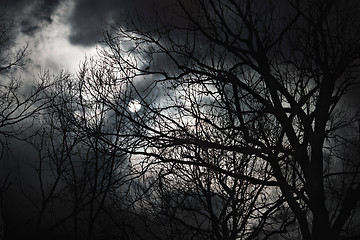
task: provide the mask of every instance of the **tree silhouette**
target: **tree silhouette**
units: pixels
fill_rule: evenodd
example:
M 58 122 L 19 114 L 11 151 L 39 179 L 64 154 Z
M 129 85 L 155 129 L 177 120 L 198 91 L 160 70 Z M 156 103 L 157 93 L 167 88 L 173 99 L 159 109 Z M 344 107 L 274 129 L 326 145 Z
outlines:
M 39 85 L 31 91 L 21 92 L 21 83 L 9 77 L 1 86 L 0 134 L 5 139 L 12 137 L 19 138 L 27 129 L 36 130 L 29 140 L 40 155 L 33 164 L 37 179 L 36 185 L 23 185 L 24 191 L 37 209 L 32 219 L 39 238 L 53 236 L 72 239 L 106 239 L 119 237 L 127 239 L 327 239 L 355 239 L 359 237 L 358 206 L 360 195 L 359 172 L 359 116 L 356 108 L 346 106 L 359 85 L 358 74 L 360 51 L 359 4 L 355 1 L 302 1 L 298 0 L 270 1 L 199 0 L 190 2 L 180 0 L 170 9 L 177 14 L 167 14 L 147 24 L 140 21 L 129 22 L 126 27 L 110 26 L 104 32 L 104 41 L 98 57 L 84 62 L 76 78 L 61 74 L 54 82 L 47 73 L 43 74 Z M 19 63 L 25 52 L 20 52 L 13 61 L 1 63 L 0 71 L 9 75 L 9 69 Z M 1 211 L 3 195 L 8 186 L 7 176 L 0 186 Z M 142 107 L 129 108 L 136 100 Z M 177 19 L 171 21 L 165 17 L 173 17 Z
M 66 75 L 61 75 L 61 81 L 57 81 L 43 92 L 48 104 L 46 109 L 41 112 L 38 123 L 31 128 L 37 133 L 26 140 L 37 152 L 38 156 L 28 163 L 34 171 L 34 180 L 25 182 L 20 176 L 23 193 L 33 206 L 32 213 L 25 225 L 33 229 L 29 234 L 42 239 L 52 238 L 59 239 L 106 239 L 117 237 L 124 239 L 133 239 L 129 236 L 138 234 L 132 230 L 133 225 L 138 222 L 137 218 L 131 210 L 132 198 L 131 193 L 133 182 L 144 174 L 140 168 L 133 170 L 126 153 L 117 148 L 123 144 L 124 139 L 118 136 L 127 123 L 122 116 L 110 110 L 96 95 L 92 95 L 87 89 L 98 86 L 96 82 L 88 81 L 90 78 L 94 80 L 100 76 L 110 77 L 103 68 L 98 71 L 88 72 L 84 67 L 96 63 L 91 60 L 85 63 L 77 78 Z
M 47 107 L 47 100 L 42 93 L 53 84 L 43 77 L 46 73 L 42 75 L 41 80 L 33 84 L 29 84 L 28 90 L 23 86 L 22 82 L 18 74 L 25 64 L 28 51 L 27 46 L 18 47 L 13 41 L 13 32 L 15 25 L 6 9 L 1 8 L 0 11 L 0 161 L 4 161 L 7 156 L 9 148 L 8 143 L 11 138 L 24 139 L 35 133 L 27 132 L 33 125 L 40 112 Z M 5 196 L 5 192 L 11 187 L 11 180 L 10 171 L 1 168 L 0 185 L 0 239 L 5 238 L 6 228 L 6 221 L 4 211 L 6 207 L 4 202 Z
M 209 223 L 213 239 L 230 239 L 224 231 L 234 230 L 233 239 L 267 239 L 273 237 L 312 239 L 342 239 L 358 236 L 353 215 L 357 210 L 360 193 L 359 176 L 358 115 L 353 107 L 345 110 L 345 99 L 359 84 L 357 72 L 360 54 L 359 24 L 356 16 L 360 5 L 355 1 L 283 1 L 279 2 L 198 0 L 190 4 L 179 0 L 175 8 L 181 21 L 176 25 L 166 25 L 166 19 L 157 19 L 157 25 L 129 24 L 125 27 L 113 27 L 105 33 L 105 46 L 100 54 L 103 65 L 92 66 L 88 70 L 94 72 L 106 69 L 115 77 L 103 76 L 89 79 L 88 91 L 111 110 L 128 120 L 127 129 L 114 135 L 129 140 L 116 148 L 138 158 L 143 168 L 152 172 L 152 176 L 167 176 L 167 185 L 180 184 L 182 191 L 187 190 L 182 172 L 191 172 L 191 184 L 199 189 L 197 197 L 207 199 L 206 192 L 236 191 L 230 201 L 219 202 L 228 216 L 232 212 L 234 217 L 226 217 L 222 220 L 213 212 Z M 134 98 L 140 100 L 142 107 L 140 111 L 134 113 L 127 109 L 127 102 Z M 167 197 L 178 199 L 175 210 L 185 206 L 180 197 L 184 195 L 176 190 Z M 164 186 L 157 189 L 161 195 L 153 201 L 158 202 L 165 197 Z M 242 204 L 229 206 L 235 199 L 243 199 Z M 123 91 L 113 92 L 113 86 L 123 86 Z M 201 231 L 201 226 L 196 223 L 191 227 Z M 231 179 L 231 185 L 224 184 L 225 179 Z M 100 133 L 100 137 L 106 142 L 105 134 Z M 156 181 L 160 184 L 163 179 L 159 177 Z M 164 216 L 178 217 L 172 213 Z

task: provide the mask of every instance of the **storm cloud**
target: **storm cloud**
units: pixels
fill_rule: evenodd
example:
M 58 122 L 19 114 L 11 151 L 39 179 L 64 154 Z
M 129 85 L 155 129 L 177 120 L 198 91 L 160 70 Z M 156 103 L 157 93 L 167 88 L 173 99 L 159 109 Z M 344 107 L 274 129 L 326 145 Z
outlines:
M 35 32 L 41 28 L 44 23 L 52 23 L 52 15 L 58 6 L 61 0 L 40 0 L 32 1 L 30 4 L 29 1 L 23 0 L 4 0 L 3 5 L 5 9 L 13 14 L 17 19 L 15 20 L 20 21 L 21 31 L 26 34 L 31 35 Z
M 170 5 L 174 3 L 174 0 L 169 1 L 161 0 L 147 0 L 149 1 L 140 0 L 128 1 L 124 0 L 120 1 L 116 0 L 107 0 L 103 1 L 91 0 L 90 1 L 84 0 L 78 0 L 76 4 L 69 22 L 71 26 L 72 32 L 69 39 L 72 44 L 85 45 L 85 46 L 92 45 L 97 40 L 96 36 L 99 36 L 101 25 L 105 23 L 111 23 L 115 22 L 122 25 L 126 25 L 130 20 L 128 19 L 137 19 L 145 22 L 148 24 L 155 20 L 158 15 L 163 13 L 165 9 L 169 8 Z
M 53 22 L 54 15 L 61 2 L 69 2 L 68 15 L 67 23 L 71 30 L 71 34 L 67 37 L 71 44 L 85 46 L 94 46 L 100 39 L 102 24 L 111 23 L 124 24 L 129 21 L 129 17 L 140 20 L 148 23 L 155 20 L 156 16 L 165 14 L 164 10 L 169 8 L 174 2 L 174 0 L 169 1 L 161 0 L 151 0 L 147 1 L 141 0 L 128 1 L 124 0 L 106 0 L 102 1 L 92 0 L 76 0 L 72 1 L 64 0 L 37 0 L 33 1 L 19 0 L 4 0 L 3 5 L 16 19 L 21 27 L 21 32 L 27 35 L 33 35 L 43 27 Z

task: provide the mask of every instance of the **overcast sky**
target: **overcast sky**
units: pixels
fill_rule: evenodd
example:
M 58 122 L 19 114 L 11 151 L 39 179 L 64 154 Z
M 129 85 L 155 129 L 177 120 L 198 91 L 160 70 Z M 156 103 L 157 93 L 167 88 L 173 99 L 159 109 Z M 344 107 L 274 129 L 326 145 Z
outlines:
M 156 14 L 160 14 L 168 20 L 175 22 L 174 9 L 170 5 L 176 1 L 174 0 L 69 0 L 0 0 L 0 7 L 4 7 L 15 21 L 17 26 L 15 30 L 15 41 L 18 47 L 23 46 L 28 42 L 30 53 L 30 63 L 27 65 L 30 72 L 29 79 L 39 74 L 40 70 L 49 70 L 56 75 L 62 70 L 75 74 L 84 58 L 96 55 L 96 46 L 101 39 L 101 32 L 105 23 L 115 23 L 119 26 L 134 18 L 141 17 L 148 24 L 150 19 L 154 19 Z M 346 105 L 351 105 L 357 109 L 359 101 L 357 92 L 353 92 L 344 99 Z M 164 15 L 169 12 L 173 13 L 170 17 Z M 166 11 L 170 7 L 172 11 Z M 29 78 L 26 76 L 22 78 Z
M 87 56 L 91 56 L 96 54 L 96 46 L 101 38 L 101 30 L 106 22 L 112 23 L 116 20 L 120 24 L 125 24 L 125 19 L 129 20 L 129 16 L 140 16 L 148 19 L 152 17 L 156 12 L 154 8 L 160 8 L 166 6 L 170 1 L 164 0 L 46 0 L 0 0 L 0 9 L 6 9 L 8 14 L 15 23 L 14 36 L 14 43 L 17 48 L 29 44 L 30 55 L 27 67 L 31 74 L 22 74 L 23 80 L 30 81 L 39 74 L 40 69 L 46 70 L 48 69 L 55 74 L 62 70 L 75 74 L 79 67 L 80 62 Z M 26 164 L 22 164 L 32 162 L 38 155 L 28 146 L 14 140 L 11 144 L 12 149 L 21 149 L 21 151 L 14 151 L 14 157 L 8 160 L 0 161 L 0 178 L 9 172 L 15 172 L 12 176 L 16 175 L 17 171 L 21 172 L 21 178 L 26 180 L 26 182 L 31 182 L 35 177 L 33 170 Z M 24 217 L 27 213 L 23 211 L 29 207 L 20 203 L 25 201 L 18 195 L 16 186 L 13 185 L 9 194 L 10 203 L 7 207 L 11 213 L 10 217 L 21 222 L 13 224 L 17 225 L 28 220 Z M 13 160 L 18 158 L 18 162 Z M 16 209 L 16 212 L 11 209 Z
M 171 1 L 161 0 L 104 0 L 100 1 L 96 0 L 1 0 L 1 5 L 6 8 L 11 17 L 13 17 L 17 25 L 15 42 L 21 46 L 28 43 L 31 51 L 30 57 L 31 61 L 30 67 L 34 74 L 41 68 L 57 72 L 63 69 L 74 73 L 78 69 L 79 63 L 85 56 L 90 56 L 96 53 L 95 47 L 99 40 L 101 40 L 101 30 L 106 22 L 111 24 L 115 21 L 119 24 L 125 23 L 124 19 L 129 19 L 129 16 L 140 16 L 147 20 L 155 14 L 155 9 L 161 9 L 168 5 Z

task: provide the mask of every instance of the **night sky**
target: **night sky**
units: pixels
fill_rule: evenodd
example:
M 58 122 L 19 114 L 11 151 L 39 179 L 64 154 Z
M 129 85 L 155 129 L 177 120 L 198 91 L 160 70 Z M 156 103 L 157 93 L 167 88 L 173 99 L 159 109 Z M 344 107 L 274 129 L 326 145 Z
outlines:
M 160 10 L 168 7 L 171 1 L 163 0 L 107 0 L 103 1 L 91 0 L 0 0 L 0 8 L 5 9 L 8 15 L 14 23 L 14 28 L 11 32 L 14 50 L 28 44 L 28 50 L 27 62 L 21 74 L 22 82 L 29 83 L 37 79 L 40 72 L 48 70 L 55 75 L 62 71 L 75 75 L 78 71 L 80 63 L 87 57 L 96 56 L 97 46 L 101 46 L 102 30 L 106 23 L 115 24 L 120 26 L 130 20 L 130 17 L 136 17 L 137 20 L 149 22 Z M 6 193 L 6 218 L 10 225 L 7 228 L 13 239 L 29 237 L 33 230 L 32 225 L 26 225 L 33 215 L 33 206 L 24 195 L 31 193 L 31 189 L 21 189 L 24 184 L 37 184 L 34 169 L 28 164 L 36 160 L 37 154 L 33 148 L 21 141 L 12 139 L 8 142 L 10 150 L 0 163 L 0 171 L 1 179 L 5 178 L 7 174 L 11 173 L 11 187 Z
M 149 22 L 171 5 L 171 1 L 159 0 L 138 0 L 128 1 L 108 0 L 102 1 L 90 0 L 2 0 L 1 5 L 6 8 L 9 14 L 14 20 L 16 24 L 14 43 L 21 44 L 29 43 L 31 65 L 27 67 L 34 73 L 41 68 L 50 70 L 55 72 L 61 70 L 69 71 L 73 73 L 77 71 L 80 61 L 84 59 L 85 55 L 89 57 L 96 54 L 96 46 L 102 38 L 102 30 L 105 24 L 125 25 L 127 21 L 134 17 L 138 20 Z
M 174 11 L 175 0 L 134 0 L 130 1 L 122 0 L 105 0 L 101 1 L 93 0 L 1 0 L 0 6 L 5 7 L 11 18 L 15 21 L 14 38 L 15 48 L 29 44 L 30 53 L 27 67 L 29 76 L 37 76 L 40 70 L 49 70 L 56 74 L 61 70 L 74 74 L 79 70 L 79 64 L 87 57 L 97 56 L 96 47 L 101 46 L 102 34 L 104 27 L 108 24 L 113 24 L 118 27 L 122 26 L 126 27 L 127 23 L 134 21 L 142 21 L 142 25 L 150 26 L 159 15 L 161 19 L 166 19 L 166 23 L 178 25 L 181 20 L 173 14 L 166 14 Z M 349 94 L 347 103 L 357 107 L 358 103 L 357 93 Z
M 14 50 L 28 44 L 28 60 L 21 77 L 24 82 L 30 82 L 37 78 L 41 71 L 48 70 L 55 75 L 63 71 L 74 76 L 78 73 L 80 64 L 88 57 L 96 57 L 98 49 L 103 46 L 101 42 L 103 31 L 107 24 L 112 24 L 118 27 L 126 27 L 132 21 L 140 21 L 143 26 L 151 27 L 159 15 L 167 20 L 167 24 L 182 24 L 181 20 L 175 16 L 167 14 L 174 11 L 173 7 L 176 0 L 0 0 L 0 9 L 5 9 L 15 25 L 12 34 L 12 40 L 14 44 Z M 21 175 L 21 181 L 36 182 L 27 163 L 34 161 L 37 157 L 36 151 L 19 140 L 11 140 L 10 145 L 11 150 L 5 161 L 0 162 L 0 174 L 4 175 L 11 172 L 12 176 Z M 7 196 L 11 199 L 9 206 L 10 222 L 19 229 L 26 230 L 21 227 L 26 225 L 27 219 L 32 216 L 32 210 L 29 204 L 16 186 L 21 184 L 14 181 L 14 185 Z M 360 103 L 359 92 L 353 91 L 340 103 L 353 110 L 359 110 Z M 19 231 L 15 228 L 10 231 Z M 161 58 L 156 61 L 161 62 Z

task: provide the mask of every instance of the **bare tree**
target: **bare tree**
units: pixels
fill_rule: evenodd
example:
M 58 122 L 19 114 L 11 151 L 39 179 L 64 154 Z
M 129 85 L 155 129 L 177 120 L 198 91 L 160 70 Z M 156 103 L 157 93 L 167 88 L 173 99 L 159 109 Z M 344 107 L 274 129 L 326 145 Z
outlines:
M 31 163 L 36 177 L 36 181 L 22 183 L 23 192 L 35 207 L 31 222 L 26 224 L 33 227 L 37 237 L 55 237 L 63 239 L 106 239 L 116 237 L 131 239 L 128 235 L 132 232 L 128 226 L 132 227 L 130 219 L 131 213 L 131 196 L 132 181 L 142 175 L 141 171 L 133 170 L 126 153 L 118 149 L 126 139 L 121 138 L 117 135 L 127 125 L 122 116 L 112 111 L 96 96 L 87 91 L 90 83 L 92 87 L 98 86 L 93 82 L 87 82 L 88 78 L 95 79 L 100 75 L 107 74 L 105 68 L 95 72 L 88 72 L 80 71 L 77 79 L 68 75 L 62 76 L 61 80 L 43 93 L 49 101 L 49 106 L 41 113 L 39 125 L 32 127 L 38 132 L 28 140 L 38 152 L 38 157 Z M 83 65 L 96 64 L 91 59 Z M 117 205 L 122 208 L 114 206 L 115 200 Z M 120 226 L 119 222 L 126 223 Z
M 20 67 L 24 65 L 26 60 L 27 50 L 27 46 L 17 49 L 14 48 L 15 43 L 13 41 L 12 31 L 15 25 L 13 20 L 10 14 L 8 14 L 7 10 L 1 7 L 0 12 L 0 74 L 3 75 L 10 71 L 15 67 Z
M 221 179 L 231 178 L 240 193 L 242 184 L 250 186 L 264 196 L 268 196 L 269 206 L 265 201 L 255 201 L 257 194 L 244 193 L 232 199 L 245 198 L 249 204 L 235 207 L 238 212 L 243 206 L 261 209 L 243 222 L 234 224 L 235 234 L 234 239 L 267 238 L 274 237 L 312 239 L 344 239 L 357 236 L 353 215 L 357 210 L 360 193 L 357 113 L 352 108 L 344 112 L 342 103 L 348 92 L 354 91 L 359 84 L 357 72 L 360 54 L 358 15 L 359 5 L 356 1 L 285 1 L 277 2 L 217 0 L 203 1 L 199 0 L 191 4 L 179 1 L 176 9 L 185 20 L 177 25 L 168 26 L 160 19 L 155 26 L 130 25 L 126 27 L 114 27 L 104 34 L 106 46 L 101 54 L 104 66 L 92 66 L 89 71 L 95 72 L 102 68 L 108 69 L 115 77 L 104 76 L 88 79 L 89 84 L 86 90 L 119 115 L 128 120 L 128 129 L 115 135 L 132 140 L 116 148 L 137 157 L 147 170 L 151 169 L 155 175 L 161 173 L 161 166 L 178 166 L 178 173 L 167 179 L 175 183 L 179 179 L 181 171 L 189 171 L 193 168 L 203 169 L 221 184 Z M 225 221 L 226 228 L 221 226 L 222 221 L 215 221 L 219 216 L 213 215 L 212 231 L 228 228 L 231 220 Z M 140 101 L 142 108 L 138 111 L 129 111 L 127 103 L 134 98 Z M 198 187 L 205 187 L 206 179 L 195 175 L 192 179 Z M 249 171 L 238 171 L 244 158 Z M 114 85 L 123 87 L 123 91 L 113 91 Z M 210 158 L 204 156 L 214 152 L 219 153 Z M 101 138 L 106 142 L 105 133 L 100 133 Z
M 4 154 L 9 150 L 8 143 L 10 138 L 24 139 L 35 133 L 29 131 L 35 122 L 41 111 L 47 107 L 48 99 L 45 99 L 44 91 L 53 84 L 44 77 L 47 73 L 42 73 L 39 81 L 29 84 L 25 88 L 20 76 L 21 69 L 25 65 L 27 57 L 27 46 L 17 46 L 13 39 L 13 29 L 15 25 L 9 14 L 4 9 L 0 9 L 0 149 L 0 160 L 4 161 L 5 158 Z M 4 238 L 5 218 L 4 212 L 5 204 L 5 192 L 10 186 L 11 180 L 10 174 L 7 170 L 1 169 L 0 186 L 0 238 Z

